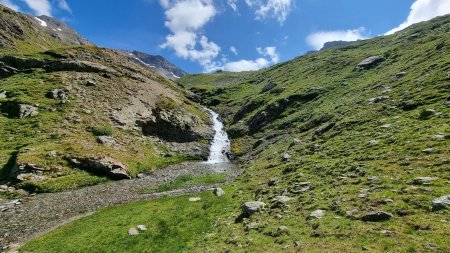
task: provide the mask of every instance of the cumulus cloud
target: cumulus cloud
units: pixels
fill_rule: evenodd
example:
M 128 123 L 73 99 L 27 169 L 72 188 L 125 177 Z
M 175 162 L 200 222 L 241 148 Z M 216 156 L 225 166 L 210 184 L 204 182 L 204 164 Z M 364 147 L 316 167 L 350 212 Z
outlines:
M 221 70 L 234 72 L 249 71 L 253 71 L 261 69 L 266 67 L 272 64 L 278 63 L 279 59 L 279 55 L 276 51 L 276 47 L 267 47 L 263 48 L 256 48 L 256 50 L 261 57 L 254 60 L 243 59 L 235 61 L 227 61 L 225 58 L 223 62 L 219 63 L 216 62 L 209 67 L 205 72 L 209 72 L 217 70 Z
M 408 27 L 409 26 L 416 23 L 429 20 L 435 17 L 444 15 L 450 13 L 450 0 L 417 0 L 411 5 L 411 10 L 407 19 L 401 24 L 397 27 L 387 32 L 386 35 L 389 35 Z
M 1 4 L 11 9 L 16 11 L 20 11 L 20 7 L 12 2 L 11 0 L 0 0 L 0 4 Z
M 52 16 L 52 7 L 49 1 L 47 0 L 21 0 L 24 1 L 27 5 L 35 14 L 35 15 L 39 16 L 41 15 Z
M 160 46 L 163 48 L 170 48 L 174 50 L 176 55 L 183 58 L 193 60 L 198 62 L 205 67 L 206 66 L 212 64 L 212 60 L 217 57 L 221 49 L 216 43 L 209 41 L 207 37 L 200 34 L 200 31 L 217 13 L 216 9 L 213 4 L 212 0 L 180 0 L 176 1 L 164 0 L 160 0 L 160 4 L 165 10 L 165 16 L 166 18 L 165 25 L 172 33 L 166 36 L 166 41 Z
M 355 41 L 368 38 L 365 34 L 365 28 L 362 27 L 357 29 L 344 30 L 332 31 L 321 31 L 311 34 L 307 37 L 307 41 L 309 45 L 313 47 L 314 49 L 318 50 L 322 48 L 326 42 L 335 41 Z
M 246 4 L 251 8 L 255 9 L 255 16 L 257 20 L 263 20 L 269 18 L 276 18 L 279 23 L 282 24 L 285 22 L 292 8 L 292 0 L 245 0 Z

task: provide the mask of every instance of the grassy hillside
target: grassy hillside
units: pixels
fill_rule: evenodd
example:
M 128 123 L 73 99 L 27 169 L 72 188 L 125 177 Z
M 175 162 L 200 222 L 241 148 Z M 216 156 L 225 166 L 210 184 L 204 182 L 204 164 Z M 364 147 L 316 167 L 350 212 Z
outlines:
M 201 159 L 207 156 L 209 139 L 211 138 L 210 119 L 200 106 L 187 98 L 187 92 L 171 81 L 115 51 L 94 46 L 69 46 L 49 37 L 29 16 L 15 12 L 0 5 L 0 34 L 1 38 L 0 57 L 0 151 L 0 184 L 24 189 L 30 192 L 49 192 L 67 190 L 115 179 L 130 177 L 188 159 Z M 13 190 L 8 193 L 1 192 L 0 197 L 13 197 L 26 192 Z
M 143 244 L 148 252 L 190 251 L 195 252 L 402 252 L 450 252 L 449 209 L 432 208 L 432 201 L 440 196 L 449 195 L 450 165 L 450 16 L 445 16 L 407 29 L 391 36 L 377 38 L 304 56 L 243 77 L 239 74 L 199 75 L 185 77 L 179 81 L 204 97 L 203 101 L 221 112 L 233 141 L 233 151 L 244 172 L 234 183 L 224 188 L 227 197 L 226 206 L 210 200 L 212 193 L 204 193 L 201 207 L 191 203 L 176 202 L 177 210 L 165 209 L 173 220 L 192 218 L 184 213 L 195 209 L 204 214 L 206 227 L 197 227 L 198 219 L 192 219 L 192 226 L 181 221 L 182 226 L 191 227 L 191 237 L 174 237 L 172 229 L 165 231 L 155 227 L 135 243 Z M 25 246 L 28 251 L 43 252 L 65 245 L 82 246 L 89 250 L 103 251 L 96 241 L 82 241 L 77 238 L 99 232 L 99 228 L 85 219 L 57 230 Z M 129 208 L 138 208 L 143 204 L 138 203 L 102 211 L 91 218 L 97 220 L 108 219 L 114 211 L 114 217 L 127 217 Z M 123 229 L 136 224 L 124 219 L 121 229 L 107 234 L 108 238 L 124 238 L 123 244 L 115 244 L 114 250 L 126 252 L 129 248 Z M 242 216 L 241 205 L 249 201 L 261 201 L 266 204 L 265 208 L 248 217 Z M 151 241 L 162 238 L 165 245 L 190 244 L 185 248 L 161 248 Z M 379 56 L 378 60 L 367 66 L 356 67 L 361 62 L 371 56 Z M 263 88 L 273 81 L 277 86 L 263 93 Z M 221 210 L 203 213 L 211 205 Z M 148 226 L 155 226 L 159 222 L 148 219 Z M 106 230 L 117 225 L 102 223 Z M 148 211 L 139 211 L 137 217 Z

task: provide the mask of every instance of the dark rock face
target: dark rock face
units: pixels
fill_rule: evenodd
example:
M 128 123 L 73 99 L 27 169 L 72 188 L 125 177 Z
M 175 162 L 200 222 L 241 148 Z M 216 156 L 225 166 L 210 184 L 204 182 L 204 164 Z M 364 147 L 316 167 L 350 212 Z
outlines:
M 127 169 L 123 164 L 110 157 L 94 157 L 90 158 L 73 158 L 69 159 L 70 163 L 74 166 L 85 170 L 104 175 L 116 180 L 131 179 L 131 176 L 128 174 Z
M 383 61 L 383 57 L 379 56 L 372 56 L 365 59 L 356 66 L 357 69 L 368 69 L 373 67 L 382 61 Z
M 375 212 L 369 213 L 361 217 L 361 220 L 365 222 L 380 222 L 388 220 L 394 217 L 393 216 L 391 213 L 380 211 L 379 212 Z
M 199 124 L 198 120 L 183 110 L 174 110 L 170 111 L 157 108 L 152 111 L 154 118 L 148 121 L 140 123 L 144 135 L 156 136 L 164 140 L 171 142 L 191 142 L 200 140 L 206 137 L 212 137 L 210 136 L 205 136 L 208 134 L 200 132 L 198 128 Z
M 126 52 L 125 53 L 128 57 L 132 57 L 135 60 L 142 64 L 142 63 L 148 67 L 156 71 L 164 76 L 169 79 L 174 80 L 184 76 L 188 75 L 188 73 L 168 61 L 164 57 L 157 55 L 152 55 L 145 53 L 137 51 L 133 51 L 132 53 Z
M 277 86 L 277 84 L 273 82 L 271 82 L 265 86 L 262 90 L 263 93 L 269 91 L 273 89 Z
M 331 42 L 326 42 L 320 50 L 320 51 L 325 50 L 331 48 L 342 46 L 346 46 L 354 43 L 356 42 L 348 41 L 329 41 Z

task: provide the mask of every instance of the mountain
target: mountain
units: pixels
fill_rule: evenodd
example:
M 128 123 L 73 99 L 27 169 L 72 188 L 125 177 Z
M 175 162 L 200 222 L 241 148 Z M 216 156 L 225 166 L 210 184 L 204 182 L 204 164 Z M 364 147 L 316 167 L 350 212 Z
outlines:
M 114 50 L 96 47 L 59 21 L 43 16 L 36 18 L 13 11 L 0 5 L 0 34 L 1 38 L 0 61 L 0 185 L 7 183 L 9 187 L 25 189 L 29 192 L 52 192 L 73 189 L 112 180 L 136 177 L 140 173 L 147 172 L 166 165 L 192 159 L 206 159 L 213 132 L 209 116 L 201 106 L 188 98 L 191 94 L 163 76 Z
M 43 28 L 51 37 L 56 39 L 67 45 L 94 45 L 90 41 L 83 37 L 76 31 L 71 28 L 66 24 L 51 17 L 47 16 L 39 16 L 37 17 L 33 17 L 33 21 Z
M 187 75 L 188 73 L 166 60 L 164 57 L 157 55 L 152 55 L 142 52 L 134 51 L 132 52 L 126 52 L 129 56 L 135 59 L 139 62 L 143 64 L 156 71 L 164 76 L 169 79 L 174 80 Z

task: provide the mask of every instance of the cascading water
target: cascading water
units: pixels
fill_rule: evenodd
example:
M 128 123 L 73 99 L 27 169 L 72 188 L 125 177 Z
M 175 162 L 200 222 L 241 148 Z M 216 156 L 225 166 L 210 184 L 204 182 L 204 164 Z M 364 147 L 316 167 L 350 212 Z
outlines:
M 224 124 L 219 120 L 219 116 L 220 115 L 209 109 L 206 109 L 210 114 L 213 121 L 213 128 L 215 132 L 214 138 L 210 149 L 210 153 L 208 159 L 206 163 L 212 163 L 210 164 L 221 163 L 225 163 L 229 161 L 226 155 L 230 150 L 230 142 L 227 134 L 224 130 Z

